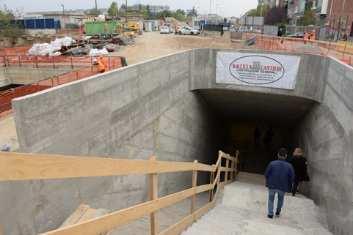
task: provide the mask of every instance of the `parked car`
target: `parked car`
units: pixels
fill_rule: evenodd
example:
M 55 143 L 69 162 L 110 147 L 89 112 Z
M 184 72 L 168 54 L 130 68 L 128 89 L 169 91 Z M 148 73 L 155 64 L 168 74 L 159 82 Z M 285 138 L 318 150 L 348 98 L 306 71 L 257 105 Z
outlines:
M 168 34 L 172 33 L 172 31 L 170 27 L 168 26 L 162 26 L 160 30 L 160 34 Z
M 290 34 L 286 36 L 288 37 L 297 38 L 304 38 L 304 32 L 298 32 L 294 34 Z
M 200 31 L 196 29 L 192 28 L 188 26 L 185 26 L 180 29 L 179 34 L 186 35 L 195 35 L 200 34 Z

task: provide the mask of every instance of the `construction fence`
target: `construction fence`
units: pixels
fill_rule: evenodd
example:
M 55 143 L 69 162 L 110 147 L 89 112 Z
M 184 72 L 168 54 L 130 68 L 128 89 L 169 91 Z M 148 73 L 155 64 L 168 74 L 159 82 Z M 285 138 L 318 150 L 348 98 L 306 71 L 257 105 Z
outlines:
M 11 102 L 14 98 L 16 98 L 37 92 L 63 84 L 82 79 L 99 73 L 97 66 L 94 63 L 94 57 L 72 57 L 60 56 L 54 57 L 42 56 L 28 56 L 20 55 L 12 56 L 8 55 L 0 57 L 0 66 L 30 66 L 34 68 L 40 68 L 47 67 L 58 68 L 64 66 L 71 66 L 73 70 L 37 82 L 32 84 L 25 85 L 3 91 L 0 91 L 0 117 L 6 115 L 12 107 Z M 107 62 L 107 71 L 123 67 L 125 63 L 123 57 L 114 57 L 110 56 L 105 58 Z
M 247 41 L 246 45 L 260 50 L 273 51 L 278 51 L 307 54 L 310 54 L 333 57 L 347 64 L 348 65 L 353 66 L 353 44 L 347 41 L 345 42 L 334 42 L 326 41 L 310 40 L 299 38 L 282 37 L 272 36 L 260 34 L 248 34 L 243 34 L 243 40 Z

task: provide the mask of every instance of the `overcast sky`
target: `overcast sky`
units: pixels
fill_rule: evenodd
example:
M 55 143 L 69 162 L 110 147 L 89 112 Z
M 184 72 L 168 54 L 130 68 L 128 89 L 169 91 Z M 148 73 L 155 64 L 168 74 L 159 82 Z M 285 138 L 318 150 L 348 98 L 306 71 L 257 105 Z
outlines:
M 0 5 L 3 6 L 5 5 L 12 10 L 17 9 L 24 12 L 32 11 L 51 10 L 61 10 L 61 4 L 64 4 L 65 9 L 82 9 L 93 8 L 94 4 L 94 0 L 0 0 Z M 257 3 L 257 0 L 212 0 L 212 13 L 216 13 L 226 17 L 233 16 L 240 16 L 250 9 L 256 7 Z M 159 5 L 169 5 L 173 9 L 191 9 L 194 5 L 200 14 L 210 13 L 210 0 L 128 0 L 128 5 L 137 3 Z M 98 0 L 98 8 L 107 8 L 113 0 Z M 118 4 L 122 4 L 126 0 L 117 0 Z

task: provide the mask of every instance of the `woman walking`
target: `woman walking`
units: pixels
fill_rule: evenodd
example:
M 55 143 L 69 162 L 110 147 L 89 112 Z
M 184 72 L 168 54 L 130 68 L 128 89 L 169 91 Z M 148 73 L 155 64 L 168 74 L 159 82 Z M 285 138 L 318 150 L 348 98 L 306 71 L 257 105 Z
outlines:
M 307 171 L 307 161 L 305 157 L 303 155 L 303 150 L 300 148 L 296 148 L 293 153 L 293 157 L 291 161 L 292 165 L 294 169 L 295 174 L 295 178 L 294 183 L 292 189 L 292 194 L 294 197 L 298 189 L 298 185 L 303 181 L 309 181 L 309 177 Z

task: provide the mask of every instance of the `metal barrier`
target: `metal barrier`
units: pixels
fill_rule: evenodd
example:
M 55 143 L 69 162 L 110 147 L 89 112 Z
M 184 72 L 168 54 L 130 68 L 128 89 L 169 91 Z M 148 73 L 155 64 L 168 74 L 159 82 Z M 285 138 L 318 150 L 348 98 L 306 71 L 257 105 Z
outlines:
M 47 235 L 64 235 L 75 234 L 96 235 L 105 233 L 142 217 L 146 215 L 150 215 L 150 235 L 170 235 L 179 234 L 209 210 L 215 206 L 216 199 L 221 187 L 234 181 L 237 173 L 237 167 L 239 151 L 235 152 L 237 156 L 233 157 L 220 151 L 216 165 L 208 165 L 195 162 L 184 162 L 156 161 L 156 157 L 151 157 L 150 160 L 136 160 L 65 156 L 13 153 L 0 153 L 0 181 L 38 180 L 43 179 L 61 179 L 86 177 L 129 175 L 133 174 L 138 175 L 149 175 L 149 197 L 146 202 L 124 209 L 116 211 L 100 217 L 44 233 Z M 160 174 L 165 173 L 187 172 L 192 170 L 192 187 L 188 189 L 162 197 L 158 197 L 158 178 Z M 175 224 L 163 231 L 159 233 L 158 219 L 156 216 L 156 212 L 161 209 L 170 206 L 191 197 L 191 203 L 190 214 L 185 217 Z M 200 209 L 196 209 L 196 195 L 204 192 L 209 192 L 209 202 L 201 207 Z M 198 171 L 210 173 L 210 180 L 209 184 L 197 185 Z
M 256 36 L 256 41 L 253 45 L 253 47 L 260 50 L 275 51 L 280 51 L 297 53 L 310 54 L 325 56 L 330 56 L 335 58 L 353 67 L 353 46 L 348 43 L 339 43 L 326 41 L 310 40 L 297 38 L 283 37 L 272 36 L 260 34 L 248 34 L 243 34 L 243 40 L 248 40 Z

